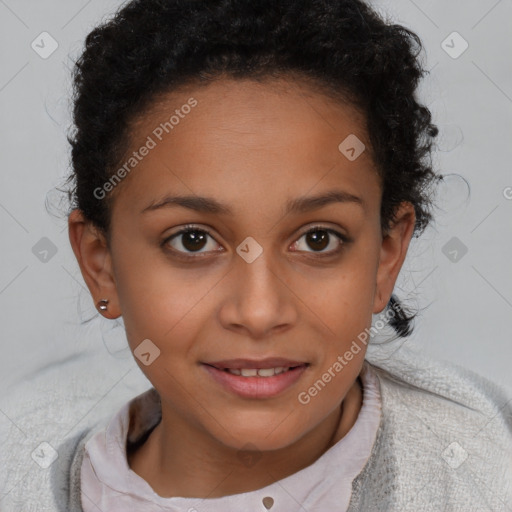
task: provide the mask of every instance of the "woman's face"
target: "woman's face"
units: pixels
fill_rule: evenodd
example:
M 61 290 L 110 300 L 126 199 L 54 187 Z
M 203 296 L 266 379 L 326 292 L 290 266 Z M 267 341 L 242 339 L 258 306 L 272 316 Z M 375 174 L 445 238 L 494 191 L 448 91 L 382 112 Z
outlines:
M 128 174 L 118 186 L 112 212 L 112 239 L 105 268 L 113 277 L 97 294 L 110 298 L 109 312 L 122 314 L 134 359 L 161 396 L 164 413 L 234 449 L 250 443 L 265 451 L 284 447 L 303 437 L 336 410 L 358 376 L 367 350 L 357 337 L 371 326 L 372 314 L 382 311 L 388 301 L 412 234 L 413 212 L 397 237 L 383 240 L 380 229 L 381 191 L 373 162 L 360 144 L 368 145 L 363 119 L 352 107 L 343 106 L 298 84 L 282 82 L 223 81 L 167 96 L 134 127 Z M 249 368 L 258 364 L 228 361 L 238 359 L 258 360 L 281 357 L 289 362 L 269 362 L 270 367 L 300 366 L 275 377 L 231 375 L 223 367 Z M 185 227 L 191 227 L 190 233 L 178 234 Z

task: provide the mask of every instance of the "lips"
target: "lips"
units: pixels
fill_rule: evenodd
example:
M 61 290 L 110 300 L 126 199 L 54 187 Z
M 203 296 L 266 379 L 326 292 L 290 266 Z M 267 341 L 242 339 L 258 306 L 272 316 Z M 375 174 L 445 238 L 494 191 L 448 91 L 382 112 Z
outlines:
M 257 361 L 253 360 L 241 359 L 215 362 L 220 368 L 211 364 L 202 363 L 202 367 L 214 382 L 218 384 L 225 390 L 229 392 L 245 399 L 267 399 L 276 397 L 295 386 L 305 373 L 307 373 L 309 364 L 282 358 L 269 358 L 269 359 Z M 290 367 L 285 371 L 278 374 L 261 376 L 260 373 L 267 373 L 273 371 L 261 368 L 261 365 L 287 364 L 298 364 L 298 366 Z M 240 363 L 244 365 L 251 364 L 258 368 L 258 375 L 248 376 L 243 373 L 256 372 L 256 369 L 242 369 L 242 376 L 231 372 L 239 372 L 236 368 Z M 223 367 L 228 364 L 236 367 L 227 369 Z
M 266 369 L 282 367 L 286 367 L 291 368 L 301 366 L 307 366 L 310 364 L 305 362 L 278 357 L 273 357 L 260 360 L 240 358 L 236 359 L 216 361 L 214 362 L 206 362 L 202 364 L 205 364 L 221 370 L 230 369 Z

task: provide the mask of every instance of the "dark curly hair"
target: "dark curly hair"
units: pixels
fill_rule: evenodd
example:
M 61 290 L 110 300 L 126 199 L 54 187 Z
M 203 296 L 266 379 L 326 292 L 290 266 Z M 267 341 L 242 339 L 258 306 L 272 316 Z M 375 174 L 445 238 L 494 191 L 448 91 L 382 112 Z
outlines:
M 103 199 L 96 198 L 94 191 L 112 176 L 129 148 L 131 123 L 157 100 L 159 96 L 187 85 L 201 86 L 224 77 L 262 80 L 273 77 L 298 77 L 314 86 L 318 91 L 343 101 L 347 100 L 364 114 L 371 146 L 369 150 L 376 166 L 382 187 L 381 226 L 384 233 L 391 224 L 398 205 L 404 201 L 412 203 L 416 212 L 415 236 L 419 236 L 432 219 L 432 182 L 444 179 L 432 170 L 432 144 L 439 131 L 431 121 L 431 112 L 416 100 L 416 88 L 425 71 L 419 60 L 422 44 L 418 36 L 403 26 L 386 21 L 361 0 L 132 0 L 88 34 L 83 52 L 75 63 L 73 74 L 73 133 L 67 137 L 71 145 L 72 173 L 65 184 L 74 183 L 67 192 L 72 209 L 79 208 L 88 220 L 109 238 L 112 194 Z M 412 333 L 411 322 L 416 317 L 405 310 L 393 294 L 387 306 L 395 312 L 389 322 L 400 338 Z

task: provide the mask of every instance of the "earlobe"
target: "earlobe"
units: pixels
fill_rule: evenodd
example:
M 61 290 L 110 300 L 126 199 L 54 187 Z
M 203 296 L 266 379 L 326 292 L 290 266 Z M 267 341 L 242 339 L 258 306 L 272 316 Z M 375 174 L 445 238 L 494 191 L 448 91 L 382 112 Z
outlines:
M 91 294 L 96 307 L 103 316 L 114 319 L 121 315 L 115 282 L 113 275 L 111 254 L 106 242 L 105 235 L 87 220 L 79 209 L 75 209 L 70 214 L 68 220 L 68 232 L 71 245 L 85 282 Z M 99 302 L 105 299 L 109 302 Z M 99 307 L 103 305 L 106 309 Z
M 388 303 L 393 292 L 394 286 L 406 256 L 410 241 L 414 232 L 415 221 L 416 219 L 414 207 L 410 202 L 403 202 L 398 208 L 393 222 L 391 226 L 383 236 L 381 245 L 379 265 L 377 273 L 374 306 L 373 314 L 381 313 Z
M 373 314 L 376 314 L 382 312 L 385 307 L 385 303 L 383 303 L 382 296 L 378 283 L 377 284 L 375 290 L 374 301 L 374 305 Z

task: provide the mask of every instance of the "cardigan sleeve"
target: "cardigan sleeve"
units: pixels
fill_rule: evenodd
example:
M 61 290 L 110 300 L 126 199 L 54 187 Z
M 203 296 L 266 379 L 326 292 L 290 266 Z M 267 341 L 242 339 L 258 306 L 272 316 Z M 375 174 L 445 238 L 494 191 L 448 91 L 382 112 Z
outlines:
M 76 435 L 65 440 L 58 448 L 60 464 L 52 467 L 51 478 L 51 483 L 57 505 L 57 512 L 83 512 L 81 501 L 80 474 L 81 464 L 83 459 L 85 443 L 98 431 L 97 424 L 94 427 L 85 429 L 81 431 Z
M 512 398 L 504 388 L 477 374 L 454 364 L 404 350 L 375 369 L 381 386 L 382 419 L 373 453 L 362 472 L 353 482 L 353 493 L 348 512 L 372 510 L 395 512 L 410 510 L 432 511 L 489 510 L 500 512 L 512 511 Z

